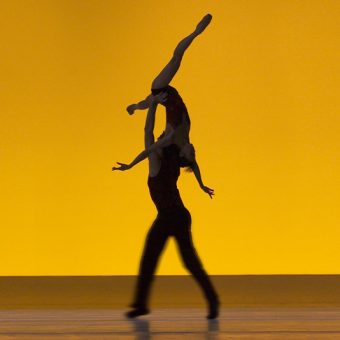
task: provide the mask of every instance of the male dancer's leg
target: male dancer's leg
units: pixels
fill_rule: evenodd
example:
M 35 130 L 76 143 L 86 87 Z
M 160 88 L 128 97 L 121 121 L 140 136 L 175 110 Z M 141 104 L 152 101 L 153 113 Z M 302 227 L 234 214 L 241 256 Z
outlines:
M 154 275 L 159 257 L 163 249 L 169 234 L 166 233 L 165 222 L 162 217 L 158 216 L 151 227 L 147 235 L 143 252 L 140 264 L 139 273 L 136 285 L 134 300 L 130 307 L 141 308 L 147 307 L 149 294 Z
M 188 212 L 182 215 L 184 216 L 177 223 L 176 231 L 174 235 L 178 245 L 185 266 L 190 272 L 198 283 L 203 291 L 205 296 L 210 304 L 214 304 L 218 303 L 218 296 L 201 262 L 193 244 L 191 232 L 191 220 L 190 213 Z

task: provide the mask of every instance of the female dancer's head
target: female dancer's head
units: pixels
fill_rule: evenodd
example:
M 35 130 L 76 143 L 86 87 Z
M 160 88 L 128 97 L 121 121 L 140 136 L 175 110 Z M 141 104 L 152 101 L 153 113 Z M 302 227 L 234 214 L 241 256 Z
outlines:
M 194 146 L 190 142 L 186 142 L 179 150 L 179 157 L 180 167 L 185 167 L 189 169 L 189 170 L 196 161 L 195 156 L 195 150 Z M 158 140 L 162 139 L 165 135 L 165 131 L 163 131 L 163 132 L 158 138 Z
M 179 155 L 182 160 L 181 162 L 185 163 L 186 165 L 183 166 L 189 166 L 195 162 L 195 149 L 193 145 L 189 142 L 187 142 L 180 150 L 180 151 Z

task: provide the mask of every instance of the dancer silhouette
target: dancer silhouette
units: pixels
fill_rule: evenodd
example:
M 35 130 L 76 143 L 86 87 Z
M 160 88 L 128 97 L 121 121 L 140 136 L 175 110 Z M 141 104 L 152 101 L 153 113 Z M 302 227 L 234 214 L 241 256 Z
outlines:
M 180 168 L 187 166 L 191 163 L 185 157 L 181 157 L 179 147 L 175 144 L 166 145 L 161 147 L 158 143 L 158 147 L 148 154 L 149 165 L 149 171 L 148 184 L 151 197 L 158 211 L 157 217 L 150 229 L 147 236 L 140 265 L 133 303 L 130 306 L 134 308 L 126 314 L 127 317 L 132 318 L 149 313 L 148 302 L 149 294 L 157 264 L 162 251 L 167 240 L 170 236 L 174 237 L 178 245 L 181 256 L 186 267 L 200 286 L 208 303 L 209 312 L 207 316 L 208 319 L 213 319 L 218 316 L 219 304 L 218 296 L 198 256 L 193 244 L 191 232 L 191 217 L 189 212 L 185 207 L 180 196 L 177 186 L 177 181 L 180 174 Z M 145 127 L 145 149 L 149 148 L 155 144 L 154 133 L 155 114 L 157 105 L 164 100 L 165 93 L 150 97 L 149 107 Z M 111 169 L 124 171 L 132 167 L 122 163 L 117 163 L 121 166 Z M 161 141 L 165 134 L 162 134 L 159 139 Z

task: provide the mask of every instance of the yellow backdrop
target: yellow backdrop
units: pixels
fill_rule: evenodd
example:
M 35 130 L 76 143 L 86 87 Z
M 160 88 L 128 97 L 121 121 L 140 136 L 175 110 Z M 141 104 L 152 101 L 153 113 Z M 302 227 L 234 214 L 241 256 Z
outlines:
M 152 81 L 169 59 L 178 41 L 191 32 L 204 14 L 213 13 L 213 22 L 187 51 L 180 70 L 172 84 L 178 88 L 188 108 L 192 121 L 191 139 L 195 145 L 204 181 L 217 192 L 213 201 L 199 189 L 192 174 L 183 173 L 179 181 L 182 197 L 193 218 L 192 228 L 197 250 L 209 274 L 288 274 L 339 273 L 340 247 L 340 21 L 340 1 L 304 0 L 211 1 L 183 0 L 162 1 L 84 0 L 15 0 L 0 2 L 0 134 L 1 236 L 0 241 L 1 275 L 107 275 L 136 274 L 146 232 L 157 214 L 147 191 L 147 162 L 126 173 L 112 173 L 111 168 L 116 161 L 128 162 L 142 149 L 145 112 L 140 111 L 133 117 L 128 116 L 124 107 L 148 95 Z M 185 274 L 174 243 L 171 239 L 159 267 L 159 274 Z M 164 109 L 159 109 L 156 133 L 161 133 L 164 124 Z

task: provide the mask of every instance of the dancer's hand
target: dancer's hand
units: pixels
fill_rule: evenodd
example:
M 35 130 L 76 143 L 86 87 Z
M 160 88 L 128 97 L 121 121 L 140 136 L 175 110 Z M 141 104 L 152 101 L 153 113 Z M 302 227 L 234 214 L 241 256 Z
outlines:
M 135 110 L 136 110 L 136 104 L 132 104 L 130 105 L 125 109 L 128 111 L 129 115 L 133 115 Z
M 211 197 L 209 198 L 214 198 L 212 197 L 214 194 L 214 190 L 208 187 L 203 185 L 202 187 L 201 185 L 201 189 L 205 192 Z
M 128 170 L 132 167 L 130 165 L 118 162 L 116 163 L 120 166 L 118 167 L 112 167 L 112 171 L 118 170 L 123 171 Z

